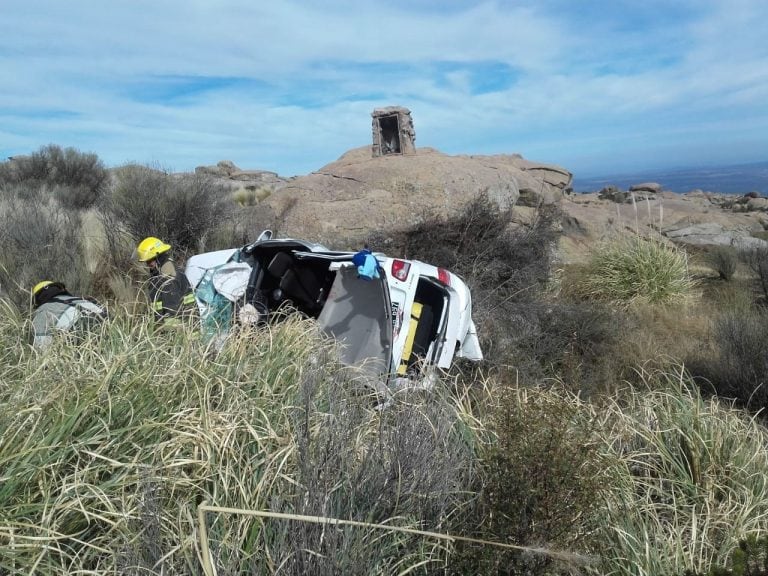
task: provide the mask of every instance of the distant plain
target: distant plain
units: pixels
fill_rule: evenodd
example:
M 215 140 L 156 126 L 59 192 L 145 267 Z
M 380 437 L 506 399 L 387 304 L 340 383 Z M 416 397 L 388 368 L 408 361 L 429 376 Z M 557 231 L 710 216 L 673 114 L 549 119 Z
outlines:
M 651 170 L 640 172 L 598 176 L 581 177 L 577 174 L 574 175 L 573 189 L 577 192 L 591 192 L 598 191 L 605 186 L 612 185 L 625 189 L 632 185 L 647 182 L 658 182 L 667 190 L 680 193 L 684 193 L 697 189 L 705 191 L 732 194 L 744 194 L 750 192 L 757 192 L 761 194 L 768 194 L 768 161 L 762 162 L 736 165 L 696 167 L 662 170 Z

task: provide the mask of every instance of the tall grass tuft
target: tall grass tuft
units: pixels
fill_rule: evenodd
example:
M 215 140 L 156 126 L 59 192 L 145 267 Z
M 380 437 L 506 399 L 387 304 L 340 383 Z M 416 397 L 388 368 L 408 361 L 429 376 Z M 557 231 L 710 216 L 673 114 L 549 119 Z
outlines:
M 579 287 L 584 296 L 626 305 L 636 301 L 643 301 L 651 303 L 667 303 L 684 298 L 690 294 L 695 285 L 688 271 L 687 257 L 685 252 L 656 238 L 646 238 L 637 235 L 607 242 L 595 248 Z
M 768 466 L 768 436 L 765 429 L 739 411 L 714 399 L 705 401 L 681 369 L 675 372 L 641 373 L 647 388 L 633 391 L 622 401 L 608 404 L 599 412 L 606 456 L 615 463 L 606 467 L 606 481 L 611 487 L 606 499 L 598 542 L 602 541 L 602 573 L 647 576 L 662 574 L 682 574 L 687 570 L 706 574 L 712 566 L 724 563 L 741 539 L 751 535 L 765 535 L 768 528 L 768 482 L 764 473 Z

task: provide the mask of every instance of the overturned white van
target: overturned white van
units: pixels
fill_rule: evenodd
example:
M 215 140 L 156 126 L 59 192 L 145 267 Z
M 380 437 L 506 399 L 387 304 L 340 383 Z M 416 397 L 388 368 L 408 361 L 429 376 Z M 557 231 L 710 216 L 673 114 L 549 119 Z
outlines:
M 419 261 L 394 258 L 378 253 L 332 251 L 321 245 L 293 238 L 273 238 L 271 232 L 265 231 L 258 240 L 244 247 L 196 255 L 188 260 L 185 271 L 194 289 L 203 324 L 223 332 L 239 318 L 268 319 L 279 311 L 294 310 L 317 320 L 321 328 L 340 342 L 343 363 L 359 366 L 373 375 L 404 376 L 430 365 L 446 368 L 458 357 L 477 361 L 483 358 L 471 312 L 471 294 L 465 283 L 456 275 L 448 271 Z M 366 259 L 366 266 L 361 265 L 361 256 Z

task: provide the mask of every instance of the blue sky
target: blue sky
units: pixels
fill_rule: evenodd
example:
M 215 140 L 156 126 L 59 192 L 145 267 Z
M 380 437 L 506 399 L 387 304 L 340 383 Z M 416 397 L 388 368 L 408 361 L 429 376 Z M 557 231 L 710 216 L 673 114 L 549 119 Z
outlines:
M 329 0 L 321 3 L 304 0 L 69 0 L 3 0 L 0 15 L 0 158 L 27 153 L 51 143 L 97 153 L 110 167 L 137 161 L 181 172 L 228 158 L 244 169 L 265 169 L 287 176 L 310 173 L 352 148 L 371 143 L 370 111 L 379 106 L 402 105 L 412 110 L 418 147 L 430 146 L 449 154 L 518 153 L 531 160 L 563 166 L 581 177 L 668 168 L 768 161 L 768 3 L 764 0 L 616 0 L 600 2 L 561 0 L 468 2 L 461 0 Z

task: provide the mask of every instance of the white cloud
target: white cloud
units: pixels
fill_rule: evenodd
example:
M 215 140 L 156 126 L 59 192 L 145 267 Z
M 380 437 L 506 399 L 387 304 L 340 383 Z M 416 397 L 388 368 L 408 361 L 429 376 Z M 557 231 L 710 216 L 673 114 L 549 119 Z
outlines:
M 718 147 L 749 140 L 753 145 L 743 153 L 756 159 L 755 138 L 767 148 L 768 120 L 763 110 L 768 94 L 768 50 L 759 24 L 768 18 L 768 5 L 760 0 L 616 3 L 586 15 L 584 6 L 558 0 L 523 3 L 450 1 L 382 2 L 371 0 L 338 0 L 321 4 L 295 0 L 267 3 L 236 0 L 217 2 L 124 0 L 110 1 L 9 0 L 0 23 L 0 124 L 4 129 L 2 154 L 20 153 L 50 142 L 91 149 L 111 163 L 165 159 L 180 170 L 230 157 L 247 167 L 271 169 L 288 174 L 309 171 L 370 140 L 370 112 L 374 106 L 401 104 L 413 109 L 418 143 L 450 152 L 516 152 L 548 163 L 625 163 L 626 151 L 675 143 L 682 157 L 685 148 L 703 150 L 702 140 L 711 140 L 709 156 L 718 157 Z M 163 81 L 165 77 L 245 78 L 254 82 L 225 84 L 178 99 Z M 474 89 L 480 73 L 495 91 Z

